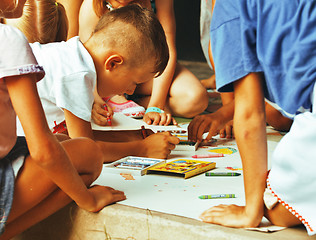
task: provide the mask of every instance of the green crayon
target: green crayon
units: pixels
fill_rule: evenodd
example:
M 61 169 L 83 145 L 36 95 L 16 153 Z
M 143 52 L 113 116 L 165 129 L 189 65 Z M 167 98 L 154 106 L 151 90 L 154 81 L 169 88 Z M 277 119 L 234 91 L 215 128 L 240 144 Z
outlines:
M 207 172 L 206 171 L 205 176 L 240 176 L 241 174 L 242 173 L 230 172 Z
M 235 198 L 235 194 L 215 194 L 211 195 L 202 195 L 198 197 L 201 199 L 210 199 L 225 198 Z

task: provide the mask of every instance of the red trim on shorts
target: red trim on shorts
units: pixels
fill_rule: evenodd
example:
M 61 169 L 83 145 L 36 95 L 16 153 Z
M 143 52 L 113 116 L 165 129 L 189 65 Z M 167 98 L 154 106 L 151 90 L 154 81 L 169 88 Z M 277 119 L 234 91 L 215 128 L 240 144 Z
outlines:
M 314 231 L 310 225 L 306 220 L 306 219 L 302 217 L 299 213 L 288 204 L 286 203 L 280 198 L 278 196 L 272 189 L 269 180 L 269 178 L 267 178 L 267 186 L 272 193 L 278 200 L 278 202 L 279 202 L 295 216 L 305 225 L 305 227 L 309 229 L 309 231 L 314 233 Z

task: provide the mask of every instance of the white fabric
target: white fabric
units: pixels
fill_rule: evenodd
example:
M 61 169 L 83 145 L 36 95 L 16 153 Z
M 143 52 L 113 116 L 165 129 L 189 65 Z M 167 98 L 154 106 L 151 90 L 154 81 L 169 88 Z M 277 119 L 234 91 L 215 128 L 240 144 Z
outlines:
M 207 62 L 211 69 L 212 67 L 209 58 L 208 50 L 209 46 L 210 36 L 210 26 L 212 14 L 211 15 L 212 4 L 212 0 L 201 0 L 200 20 L 200 40 L 202 49 Z
M 50 130 L 57 124 L 65 120 L 63 109 L 66 109 L 78 117 L 89 122 L 91 121 L 91 113 L 93 101 L 94 100 L 93 93 L 96 82 L 96 70 L 91 56 L 80 41 L 78 37 L 74 37 L 66 42 L 62 42 L 46 44 L 35 43 L 30 45 L 39 64 L 43 66 L 46 73 L 45 78 L 37 84 L 38 90 L 45 113 Z M 18 132 L 19 136 L 24 133 Z
M 23 34 L 17 29 L 7 25 L 0 24 L 0 89 L 0 159 L 6 155 L 7 155 L 14 145 L 16 141 L 16 115 L 11 102 L 9 94 L 7 90 L 6 84 L 3 78 L 7 77 L 39 72 L 38 79 L 43 75 L 42 69 L 38 66 L 27 41 Z
M 293 124 L 288 134 L 285 135 L 276 148 L 272 157 L 272 166 L 268 180 L 268 188 L 278 197 L 278 201 L 282 203 L 285 207 L 302 221 L 306 228 L 309 235 L 313 235 L 316 234 L 316 152 L 316 111 L 311 112 L 307 112 L 297 115 L 294 119 Z M 315 85 L 313 95 L 314 97 L 316 93 Z M 316 106 L 316 102 L 314 98 L 313 106 Z

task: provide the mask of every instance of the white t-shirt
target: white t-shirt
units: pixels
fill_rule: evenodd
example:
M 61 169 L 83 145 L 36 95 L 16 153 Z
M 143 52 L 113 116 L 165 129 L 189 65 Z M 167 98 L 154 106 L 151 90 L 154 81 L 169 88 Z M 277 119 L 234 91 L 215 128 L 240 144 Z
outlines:
M 43 66 L 46 74 L 44 79 L 37 84 L 39 94 L 45 113 L 49 127 L 52 129 L 55 125 L 60 123 L 65 120 L 63 109 L 66 109 L 78 117 L 89 122 L 91 121 L 91 112 L 94 99 L 93 92 L 96 82 L 96 71 L 92 58 L 79 39 L 79 37 L 75 37 L 65 42 L 42 44 L 36 43 L 30 44 L 38 63 Z
M 44 74 L 43 69 L 38 65 L 26 38 L 19 30 L 8 25 L 0 24 L 0 159 L 8 154 L 16 142 L 16 115 L 12 105 L 5 81 L 2 79 L 6 77 L 35 73 L 38 73 L 38 81 Z

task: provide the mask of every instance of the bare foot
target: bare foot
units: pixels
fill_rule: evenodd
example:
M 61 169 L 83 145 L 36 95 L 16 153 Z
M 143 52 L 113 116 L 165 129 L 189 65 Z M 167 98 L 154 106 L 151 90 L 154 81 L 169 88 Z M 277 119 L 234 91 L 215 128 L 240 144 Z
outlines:
M 128 101 L 124 95 L 114 95 L 110 100 L 115 103 L 124 103 Z

